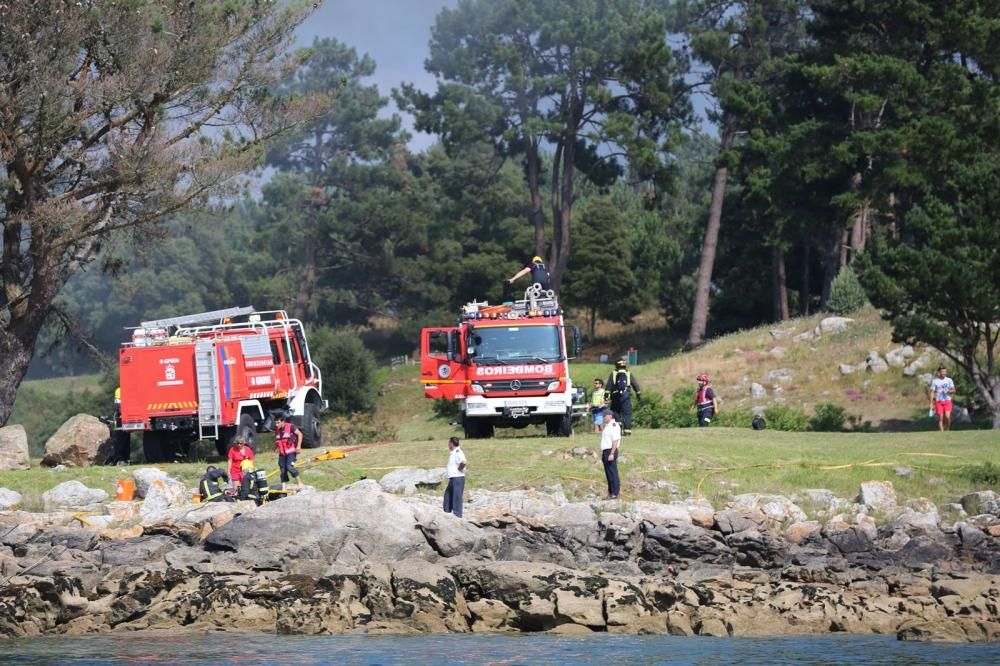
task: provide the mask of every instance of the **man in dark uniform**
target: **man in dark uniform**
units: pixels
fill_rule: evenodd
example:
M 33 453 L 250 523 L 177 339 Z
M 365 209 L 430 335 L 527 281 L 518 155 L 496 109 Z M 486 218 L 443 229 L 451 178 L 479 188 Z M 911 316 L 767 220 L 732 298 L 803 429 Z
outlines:
M 622 425 L 622 434 L 628 436 L 632 434 L 632 404 L 630 391 L 634 391 L 637 401 L 640 397 L 640 386 L 636 379 L 627 368 L 626 358 L 621 358 L 615 363 L 615 368 L 611 373 L 604 387 L 611 393 L 611 409 Z
M 228 476 L 225 471 L 212 466 L 208 466 L 205 474 L 200 478 L 199 486 L 202 502 L 231 502 L 236 501 L 234 497 L 226 494 L 220 484 L 220 481 L 224 483 L 229 481 Z
M 539 283 L 544 291 L 551 289 L 550 282 L 550 277 L 548 269 L 540 256 L 534 256 L 530 264 L 522 269 L 512 277 L 508 279 L 508 283 L 512 283 L 524 275 L 530 272 L 532 284 Z

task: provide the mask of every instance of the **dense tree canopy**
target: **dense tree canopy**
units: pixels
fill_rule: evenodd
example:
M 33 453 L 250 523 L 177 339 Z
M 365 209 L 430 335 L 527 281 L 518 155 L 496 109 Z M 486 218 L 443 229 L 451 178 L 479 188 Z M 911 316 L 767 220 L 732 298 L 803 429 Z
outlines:
M 990 2 L 784 0 L 708 2 L 465 0 L 440 14 L 430 36 L 431 93 L 402 83 L 395 100 L 440 142 L 416 154 L 386 98 L 370 81 L 376 63 L 336 40 L 318 40 L 293 61 L 280 55 L 301 9 L 229 0 L 178 5 L 172 15 L 146 3 L 108 28 L 117 4 L 84 13 L 68 8 L 53 19 L 64 33 L 48 58 L 26 58 L 23 51 L 55 40 L 45 21 L 18 5 L 0 5 L 0 136 L 3 246 L 0 348 L 6 362 L 0 385 L 16 386 L 39 334 L 47 354 L 34 367 L 46 375 L 88 367 L 72 346 L 55 344 L 66 329 L 106 354 L 140 318 L 237 305 L 290 309 L 329 343 L 345 331 L 395 330 L 382 355 L 411 351 L 420 325 L 449 321 L 463 301 L 501 298 L 504 282 L 533 252 L 549 258 L 565 307 L 594 327 L 598 318 L 626 322 L 644 309 L 659 307 L 671 327 L 697 344 L 707 336 L 824 307 L 835 275 L 850 264 L 901 340 L 929 342 L 955 361 L 1000 425 L 998 262 L 1000 158 L 1000 13 Z M 230 175 L 265 162 L 271 169 L 242 196 L 223 189 Z M 709 96 L 708 126 L 692 128 L 688 111 L 695 93 Z M 207 210 L 178 212 L 163 226 L 127 231 L 207 199 Z M 61 3 L 24 3 L 39 11 Z M 188 34 L 191 46 L 166 37 Z
M 258 165 L 264 143 L 313 112 L 307 97 L 286 98 L 272 94 L 274 82 L 295 71 L 297 60 L 286 53 L 293 31 L 309 10 L 305 3 L 266 3 L 248 0 L 165 1 L 160 3 L 33 0 L 0 4 L 0 227 L 2 234 L 0 272 L 0 424 L 6 423 L 15 391 L 29 365 L 39 331 L 52 313 L 52 303 L 68 279 L 96 258 L 106 244 L 128 233 L 143 234 L 145 227 L 173 213 L 221 194 L 232 176 Z

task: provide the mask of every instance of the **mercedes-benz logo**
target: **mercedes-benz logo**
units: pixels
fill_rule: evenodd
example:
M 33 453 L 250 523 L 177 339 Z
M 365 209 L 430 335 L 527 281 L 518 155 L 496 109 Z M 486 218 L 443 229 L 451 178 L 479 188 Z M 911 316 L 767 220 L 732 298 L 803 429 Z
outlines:
M 511 390 L 516 391 L 520 389 L 521 388 L 521 384 L 520 380 L 515 379 L 510 382 L 510 386 Z

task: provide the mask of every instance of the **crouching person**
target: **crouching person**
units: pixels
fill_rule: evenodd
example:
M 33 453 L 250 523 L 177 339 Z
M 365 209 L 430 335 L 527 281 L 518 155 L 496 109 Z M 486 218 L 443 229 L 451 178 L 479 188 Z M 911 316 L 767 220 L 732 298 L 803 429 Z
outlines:
M 199 489 L 202 502 L 230 502 L 235 501 L 235 498 L 226 494 L 222 484 L 228 483 L 229 478 L 225 471 L 212 466 L 208 466 L 205 473 L 201 478 L 199 484 Z

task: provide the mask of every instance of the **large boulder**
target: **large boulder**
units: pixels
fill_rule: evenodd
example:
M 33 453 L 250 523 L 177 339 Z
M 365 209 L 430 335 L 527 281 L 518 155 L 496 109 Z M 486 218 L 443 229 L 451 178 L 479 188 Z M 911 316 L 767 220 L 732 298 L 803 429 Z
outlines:
M 172 520 L 169 510 L 190 504 L 192 500 L 190 491 L 180 482 L 173 480 L 154 479 L 146 491 L 144 500 L 139 510 L 140 521 L 144 526 Z
M 993 491 L 980 491 L 967 494 L 961 498 L 961 502 L 962 508 L 970 515 L 974 515 L 991 514 L 1000 516 L 1000 497 Z
M 768 395 L 765 387 L 758 383 L 754 382 L 750 384 L 751 398 L 758 399 L 764 398 Z
M 629 514 L 637 521 L 646 521 L 654 525 L 669 524 L 689 525 L 693 522 L 688 508 L 684 503 L 678 502 L 666 504 L 644 501 L 635 501 L 629 505 Z
M 903 374 L 906 376 L 914 376 L 918 375 L 919 371 L 930 365 L 932 361 L 932 358 L 930 354 L 925 352 L 918 357 L 903 369 Z
M 548 515 L 567 503 L 565 496 L 561 490 L 551 493 L 534 490 L 492 491 L 476 489 L 470 495 L 464 511 L 466 517 L 475 522 L 483 523 L 495 520 L 517 519 L 523 521 L 541 521 Z
M 769 371 L 764 375 L 764 379 L 771 382 L 784 383 L 790 382 L 792 378 L 792 373 L 790 369 L 786 368 L 779 368 L 774 370 Z
M 138 468 L 133 472 L 133 476 L 135 483 L 135 494 L 137 498 L 144 498 L 148 491 L 155 481 L 159 480 L 165 483 L 180 483 L 176 479 L 172 477 L 164 471 L 160 469 L 151 467 Z
M 79 481 L 71 480 L 59 484 L 42 495 L 45 512 L 58 511 L 104 511 L 102 503 L 108 499 L 108 493 L 101 489 L 89 488 Z
M 879 373 L 883 373 L 889 370 L 889 364 L 881 356 L 877 351 L 870 351 L 866 358 L 866 366 L 868 371 L 878 374 Z
M 886 514 L 894 512 L 897 508 L 897 503 L 896 494 L 893 486 L 890 481 L 868 481 L 861 484 L 857 502 L 865 506 L 870 510 Z
M 0 510 L 5 511 L 16 509 L 21 503 L 23 498 L 21 494 L 15 491 L 5 488 L 0 488 Z
M 888 351 L 885 358 L 889 366 L 896 368 L 901 368 L 905 366 L 908 359 L 913 357 L 914 353 L 912 346 L 906 345 L 895 349 Z
M 437 555 L 419 528 L 421 513 L 427 509 L 395 495 L 384 492 L 375 480 L 362 480 L 333 492 L 320 492 L 296 495 L 268 504 L 249 514 L 241 515 L 213 532 L 205 541 L 209 549 L 235 551 L 238 557 L 252 562 L 257 566 L 281 566 L 291 558 L 321 559 L 346 565 L 359 565 L 368 562 L 388 562 L 408 558 L 436 559 Z
M 30 468 L 28 444 L 27 436 L 23 426 L 15 424 L 0 428 L 0 471 L 11 470 L 21 470 Z
M 107 459 L 113 452 L 113 443 L 110 438 L 108 426 L 93 416 L 86 414 L 78 414 L 68 420 L 50 437 L 45 446 L 45 455 L 41 464 L 48 466 L 64 465 L 70 467 L 82 467 L 100 463 Z
M 800 507 L 783 495 L 771 495 L 756 493 L 749 493 L 735 496 L 728 506 L 732 510 L 745 513 L 754 513 L 758 511 L 764 515 L 769 522 L 780 523 L 805 521 L 807 517 Z
M 447 478 L 447 468 L 424 469 L 416 468 L 404 468 L 406 469 L 395 470 L 383 476 L 379 483 L 383 490 L 387 492 L 405 494 L 414 494 L 418 488 L 438 488 Z
M 850 324 L 854 321 L 853 319 L 836 316 L 831 316 L 821 320 L 818 327 L 818 331 L 823 334 L 838 333 L 847 329 Z

